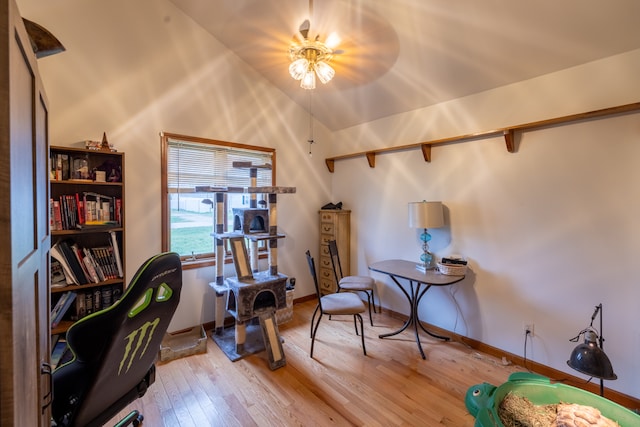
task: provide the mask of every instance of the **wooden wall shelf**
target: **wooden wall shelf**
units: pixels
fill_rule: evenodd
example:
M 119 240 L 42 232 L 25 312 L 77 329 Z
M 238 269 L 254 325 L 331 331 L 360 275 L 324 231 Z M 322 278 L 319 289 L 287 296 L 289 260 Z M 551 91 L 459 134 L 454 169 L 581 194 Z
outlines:
M 333 173 L 335 169 L 335 161 L 343 160 L 362 156 L 366 157 L 368 163 L 371 168 L 375 168 L 375 159 L 377 154 L 380 154 L 410 150 L 420 148 L 425 162 L 431 162 L 431 146 L 482 139 L 503 135 L 505 139 L 506 148 L 508 152 L 512 153 L 516 152 L 515 133 L 540 128 L 584 120 L 599 118 L 606 116 L 640 111 L 640 102 L 629 104 L 565 116 L 492 130 L 471 134 L 462 135 L 405 145 L 389 147 L 331 157 L 324 159 L 329 172 Z

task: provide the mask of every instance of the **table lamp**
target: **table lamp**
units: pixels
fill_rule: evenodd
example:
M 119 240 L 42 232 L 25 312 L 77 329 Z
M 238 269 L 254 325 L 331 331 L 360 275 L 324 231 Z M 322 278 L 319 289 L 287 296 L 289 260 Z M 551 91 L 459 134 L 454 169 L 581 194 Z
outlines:
M 430 266 L 433 258 L 432 254 L 428 252 L 428 243 L 431 239 L 431 235 L 427 232 L 429 228 L 438 228 L 444 226 L 444 219 L 442 203 L 438 201 L 434 202 L 428 202 L 423 200 L 422 202 L 411 202 L 408 204 L 409 222 L 409 227 L 414 228 L 422 228 L 423 230 L 420 236 L 423 252 L 420 257 L 421 263 L 415 266 L 422 271 L 426 271 Z
M 567 363 L 570 367 L 581 373 L 595 377 L 600 379 L 600 395 L 604 396 L 604 389 L 603 380 L 613 380 L 617 379 L 617 375 L 613 372 L 613 368 L 609 359 L 603 350 L 602 323 L 602 304 L 599 304 L 595 309 L 591 319 L 591 325 L 569 341 L 575 342 L 579 341 L 581 334 L 585 335 L 584 343 L 580 344 L 574 348 Z M 597 332 L 593 327 L 593 321 L 600 312 L 600 337 Z

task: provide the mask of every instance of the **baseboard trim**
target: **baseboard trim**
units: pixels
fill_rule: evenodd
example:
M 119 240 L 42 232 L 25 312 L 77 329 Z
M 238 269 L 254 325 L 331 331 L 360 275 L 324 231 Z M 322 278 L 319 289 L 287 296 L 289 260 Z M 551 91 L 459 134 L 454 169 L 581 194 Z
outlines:
M 466 346 L 482 353 L 490 355 L 500 359 L 504 358 L 513 364 L 524 368 L 534 373 L 548 377 L 553 382 L 561 383 L 569 385 L 591 392 L 595 394 L 599 394 L 600 390 L 599 380 L 593 379 L 597 382 L 587 382 L 583 379 L 528 359 L 526 360 L 522 357 L 484 343 L 431 324 L 426 322 L 422 322 L 425 327 L 437 334 L 451 337 L 451 340 L 459 342 Z M 635 398 L 612 389 L 604 387 L 604 397 L 624 407 L 637 412 L 640 408 L 640 399 Z M 386 309 L 383 310 L 391 316 L 405 321 L 408 316 Z

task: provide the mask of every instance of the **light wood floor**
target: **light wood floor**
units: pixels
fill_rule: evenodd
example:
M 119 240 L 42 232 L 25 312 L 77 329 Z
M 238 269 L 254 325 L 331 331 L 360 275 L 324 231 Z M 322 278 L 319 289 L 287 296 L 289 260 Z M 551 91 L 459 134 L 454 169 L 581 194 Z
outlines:
M 315 301 L 294 305 L 294 319 L 280 326 L 287 363 L 284 367 L 271 372 L 264 352 L 234 362 L 230 361 L 212 340 L 208 338 L 206 354 L 190 356 L 158 365 L 156 382 L 149 388 L 148 393 L 129 407 L 141 409 L 145 417 L 144 426 L 350 426 L 473 426 L 474 419 L 465 409 L 464 396 L 470 386 L 484 382 L 499 385 L 506 381 L 510 373 L 524 370 L 519 367 L 502 365 L 500 360 L 477 352 L 457 342 L 442 342 L 422 334 L 427 360 L 421 360 L 412 333 L 408 331 L 389 339 L 379 339 L 377 335 L 397 329 L 403 323 L 385 314 L 374 315 L 374 328 L 365 320 L 365 338 L 368 356 L 363 355 L 359 337 L 355 336 L 352 318 L 323 318 L 318 331 L 313 359 L 309 358 L 310 340 L 310 321 Z

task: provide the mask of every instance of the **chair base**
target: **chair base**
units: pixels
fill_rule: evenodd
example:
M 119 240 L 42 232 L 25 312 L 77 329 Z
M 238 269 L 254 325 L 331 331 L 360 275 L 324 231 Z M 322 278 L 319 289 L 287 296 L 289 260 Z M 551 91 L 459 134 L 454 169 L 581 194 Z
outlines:
M 130 413 L 113 427 L 125 427 L 131 425 L 135 427 L 140 426 L 144 420 L 144 416 L 137 410 L 135 410 Z

